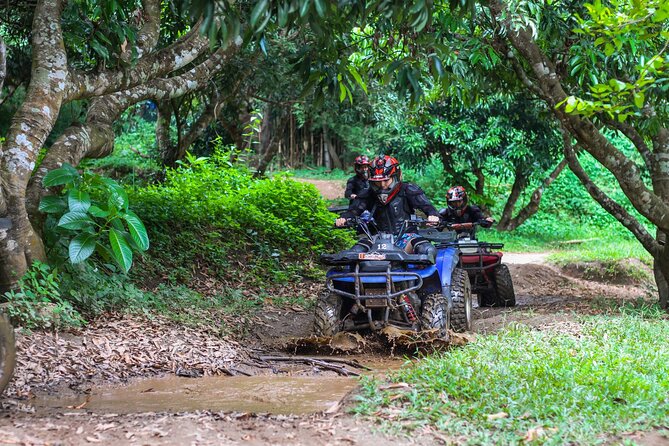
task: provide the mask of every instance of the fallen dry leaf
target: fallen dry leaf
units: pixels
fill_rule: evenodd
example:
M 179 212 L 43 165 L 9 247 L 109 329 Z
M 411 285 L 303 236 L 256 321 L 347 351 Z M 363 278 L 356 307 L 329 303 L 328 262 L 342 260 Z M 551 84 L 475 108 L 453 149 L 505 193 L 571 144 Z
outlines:
M 547 435 L 549 433 L 557 432 L 557 428 L 545 428 L 540 426 L 533 428 L 529 429 L 523 439 L 525 442 L 529 442 L 534 441 Z
M 409 384 L 404 382 L 399 382 L 401 383 L 393 383 L 388 385 L 384 385 L 379 387 L 379 390 L 388 390 L 392 389 L 409 388 L 410 386 Z
M 487 415 L 487 420 L 490 421 L 506 418 L 510 415 L 509 414 L 505 412 L 497 412 L 499 413 L 491 414 Z

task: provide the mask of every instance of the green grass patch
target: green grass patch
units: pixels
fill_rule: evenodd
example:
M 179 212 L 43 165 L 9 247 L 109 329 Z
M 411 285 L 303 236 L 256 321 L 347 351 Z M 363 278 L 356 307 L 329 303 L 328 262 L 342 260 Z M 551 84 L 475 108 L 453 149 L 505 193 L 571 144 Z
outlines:
M 669 323 L 664 312 L 648 309 L 630 309 L 621 315 L 589 317 L 581 321 L 581 333 L 577 336 L 552 330 L 538 331 L 519 325 L 493 335 L 480 336 L 474 343 L 426 358 L 392 375 L 391 381 L 408 383 L 410 387 L 398 397 L 396 391 L 379 391 L 379 381 L 372 378 L 363 380 L 363 391 L 355 410 L 359 414 L 382 417 L 390 428 L 410 429 L 428 424 L 450 435 L 468 438 L 469 444 L 518 444 L 531 429 L 543 428 L 543 435 L 533 441 L 538 444 L 591 444 L 604 441 L 608 435 L 634 430 L 642 430 L 665 424 L 669 416 L 669 407 L 666 403 L 669 386 L 669 345 L 662 341 L 669 335 Z M 490 419 L 489 415 L 508 413 L 504 418 Z

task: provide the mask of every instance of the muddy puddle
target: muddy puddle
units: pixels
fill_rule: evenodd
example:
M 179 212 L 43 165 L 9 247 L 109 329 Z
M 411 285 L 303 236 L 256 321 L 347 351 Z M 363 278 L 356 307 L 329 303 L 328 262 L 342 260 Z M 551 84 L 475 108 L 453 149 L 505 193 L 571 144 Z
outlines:
M 355 379 L 343 377 L 314 377 L 302 376 L 298 377 L 276 376 L 240 376 L 236 377 L 216 377 L 194 378 L 170 377 L 142 380 L 124 387 L 107 387 L 93 388 L 89 395 L 65 395 L 61 394 L 37 397 L 32 403 L 38 410 L 47 408 L 120 413 L 153 412 L 179 412 L 200 410 L 284 414 L 303 414 L 325 411 L 343 399 L 358 384 Z
M 30 403 L 38 411 L 58 410 L 72 412 L 94 412 L 124 414 L 146 412 L 190 412 L 199 410 L 233 412 L 265 413 L 289 415 L 310 414 L 334 409 L 359 383 L 354 376 L 310 376 L 258 375 L 254 376 L 219 376 L 191 378 L 173 376 L 140 380 L 124 386 L 107 386 L 93 387 L 89 393 L 60 392 L 48 395 L 39 395 Z M 364 373 L 377 375 L 400 368 L 406 361 L 399 357 L 367 359 Z

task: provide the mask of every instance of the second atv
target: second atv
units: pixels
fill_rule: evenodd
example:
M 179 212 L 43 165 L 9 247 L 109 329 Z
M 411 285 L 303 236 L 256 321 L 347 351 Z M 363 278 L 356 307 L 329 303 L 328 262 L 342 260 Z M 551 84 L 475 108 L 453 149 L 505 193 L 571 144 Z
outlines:
M 505 244 L 478 241 L 475 235 L 476 223 L 470 223 L 471 231 L 457 234 L 457 240 L 452 244 L 458 247 L 461 253 L 460 261 L 458 266 L 468 273 L 472 287 L 472 292 L 477 294 L 479 307 L 512 307 L 516 305 L 516 298 L 511 275 L 508 266 L 502 262 L 503 253 L 500 251 Z

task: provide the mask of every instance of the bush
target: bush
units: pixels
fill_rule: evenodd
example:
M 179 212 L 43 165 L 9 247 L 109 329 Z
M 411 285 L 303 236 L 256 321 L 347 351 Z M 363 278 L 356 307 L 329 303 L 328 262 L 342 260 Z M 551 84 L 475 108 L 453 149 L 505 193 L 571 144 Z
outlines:
M 257 271 L 259 276 L 267 277 L 267 271 L 279 271 L 274 280 L 285 280 L 308 268 L 315 255 L 323 251 L 337 250 L 354 243 L 351 235 L 343 231 L 331 231 L 334 216 L 326 209 L 326 204 L 312 185 L 294 181 L 283 175 L 260 179 L 255 178 L 246 167 L 231 164 L 227 153 L 220 151 L 210 158 L 192 159 L 175 169 L 168 170 L 164 184 L 137 189 L 131 195 L 135 211 L 145 223 L 154 247 L 144 259 L 142 271 L 135 271 L 136 276 L 162 276 L 173 282 L 185 283 L 192 280 L 193 276 L 238 277 L 246 271 Z
M 60 276 L 58 271 L 43 263 L 36 261 L 23 277 L 18 281 L 18 290 L 4 293 L 4 297 L 8 303 L 6 309 L 7 313 L 15 324 L 24 326 L 28 328 L 52 328 L 74 326 L 80 326 L 85 322 L 79 312 L 73 307 L 71 303 L 62 297 L 60 286 Z

